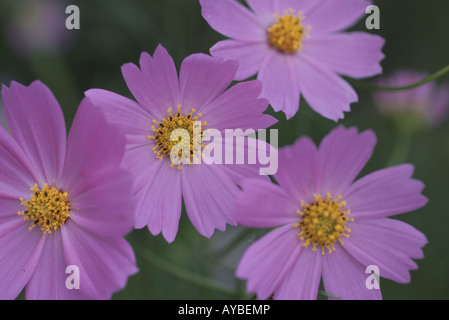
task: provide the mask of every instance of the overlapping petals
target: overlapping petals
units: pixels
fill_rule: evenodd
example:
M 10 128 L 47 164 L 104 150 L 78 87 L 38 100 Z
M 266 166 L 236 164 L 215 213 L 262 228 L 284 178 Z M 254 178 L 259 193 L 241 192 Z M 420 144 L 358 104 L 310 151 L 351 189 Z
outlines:
M 233 215 L 237 223 L 248 227 L 261 228 L 278 227 L 249 247 L 240 262 L 236 275 L 248 281 L 248 292 L 255 292 L 260 300 L 272 296 L 276 299 L 315 299 L 321 277 L 327 292 L 342 299 L 381 299 L 381 292 L 377 289 L 369 289 L 366 285 L 366 268 L 371 265 L 379 266 L 381 276 L 403 283 L 410 282 L 410 270 L 418 269 L 414 259 L 421 259 L 423 255 L 422 247 L 427 243 L 426 237 L 420 232 L 404 222 L 390 219 L 386 217 L 419 209 L 427 203 L 427 198 L 422 195 L 423 183 L 412 178 L 413 170 L 412 165 L 402 165 L 378 171 L 356 180 L 357 176 L 372 154 L 376 139 L 372 131 L 359 132 L 354 128 L 338 127 L 329 134 L 317 148 L 309 138 L 301 138 L 292 146 L 285 147 L 279 151 L 279 171 L 275 176 L 279 186 L 265 181 L 244 180 L 242 191 L 237 197 L 237 204 Z M 313 204 L 317 197 L 337 199 L 350 219 L 345 222 L 348 238 L 334 239 L 334 250 L 321 249 L 318 242 L 312 246 L 310 234 L 304 233 L 299 223 L 313 218 L 298 213 L 306 206 Z M 319 226 L 321 217 L 313 217 Z M 321 229 L 321 237 L 327 229 Z

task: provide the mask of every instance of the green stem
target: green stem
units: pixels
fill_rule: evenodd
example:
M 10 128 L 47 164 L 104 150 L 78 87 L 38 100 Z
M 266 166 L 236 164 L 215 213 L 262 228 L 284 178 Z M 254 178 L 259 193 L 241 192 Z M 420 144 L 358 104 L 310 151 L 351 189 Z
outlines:
M 324 291 L 319 291 L 319 293 L 325 296 L 337 299 L 341 299 L 341 298 L 332 294 L 328 293 Z
M 353 86 L 363 89 L 367 90 L 376 91 L 400 91 L 412 89 L 423 85 L 433 81 L 444 75 L 449 72 L 449 65 L 429 76 L 415 83 L 406 86 L 396 87 L 387 87 L 374 85 L 363 81 L 353 81 L 355 80 L 350 81 Z
M 239 294 L 229 289 L 225 288 L 219 284 L 211 280 L 190 272 L 172 264 L 166 261 L 150 252 L 139 247 L 135 247 L 135 249 L 140 255 L 154 266 L 163 271 L 181 280 L 209 289 L 227 296 L 235 298 Z
M 396 165 L 406 162 L 411 149 L 411 139 L 409 136 L 399 133 L 398 133 L 396 137 L 396 139 L 393 151 L 391 156 L 388 162 L 387 163 L 386 167 L 390 167 Z

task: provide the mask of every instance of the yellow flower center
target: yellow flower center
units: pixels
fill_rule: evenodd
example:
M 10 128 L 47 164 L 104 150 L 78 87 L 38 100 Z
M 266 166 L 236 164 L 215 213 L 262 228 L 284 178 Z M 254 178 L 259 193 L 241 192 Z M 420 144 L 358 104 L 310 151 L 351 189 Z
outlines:
M 181 105 L 179 105 L 176 114 L 171 114 L 171 108 L 168 109 L 168 117 L 160 122 L 153 120 L 153 122 L 158 126 L 152 126 L 152 130 L 154 131 L 154 135 L 148 135 L 147 138 L 153 140 L 157 143 L 153 150 L 157 155 L 157 158 L 162 160 L 165 156 L 171 157 L 172 150 L 176 147 L 177 155 L 182 161 L 190 164 L 194 163 L 191 160 L 196 157 L 197 152 L 201 152 L 201 148 L 203 148 L 202 137 L 205 131 L 202 130 L 202 127 L 207 125 L 207 122 L 201 122 L 197 120 L 202 116 L 201 113 L 194 115 L 197 110 L 193 109 L 185 116 L 180 113 Z M 179 161 L 177 169 L 181 171 L 181 163 Z M 189 150 L 188 154 L 183 154 L 182 150 Z M 171 168 L 175 164 L 172 158 Z
M 24 220 L 33 221 L 32 225 L 28 228 L 31 230 L 37 225 L 39 225 L 44 234 L 48 233 L 50 234 L 52 229 L 55 230 L 61 228 L 69 217 L 70 207 L 70 203 L 68 200 L 68 194 L 59 190 L 54 187 L 49 188 L 48 184 L 45 184 L 41 191 L 36 185 L 30 189 L 34 192 L 31 196 L 31 200 L 24 200 L 21 198 L 21 204 L 27 209 L 24 211 L 19 211 L 18 214 L 24 216 Z
M 284 10 L 284 16 L 275 15 L 278 19 L 276 23 L 271 26 L 268 30 L 268 39 L 270 46 L 284 53 L 292 54 L 296 51 L 300 51 L 302 46 L 302 40 L 304 36 L 309 37 L 308 31 L 310 30 L 310 26 L 303 27 L 302 22 L 305 18 L 300 11 L 295 17 L 295 9 Z
M 318 244 L 321 248 L 322 254 L 325 254 L 325 247 L 331 254 L 335 249 L 334 245 L 337 240 L 343 245 L 344 241 L 340 238 L 344 237 L 349 238 L 350 229 L 346 225 L 348 221 L 354 221 L 354 218 L 347 218 L 351 211 L 342 209 L 347 205 L 344 201 L 340 202 L 341 196 L 333 200 L 331 194 L 327 193 L 327 198 L 325 199 L 318 195 L 314 195 L 315 199 L 312 204 L 305 204 L 301 201 L 302 211 L 298 209 L 298 213 L 303 217 L 301 221 L 293 226 L 300 228 L 299 239 L 304 241 L 302 246 L 307 247 L 312 243 L 314 252 Z

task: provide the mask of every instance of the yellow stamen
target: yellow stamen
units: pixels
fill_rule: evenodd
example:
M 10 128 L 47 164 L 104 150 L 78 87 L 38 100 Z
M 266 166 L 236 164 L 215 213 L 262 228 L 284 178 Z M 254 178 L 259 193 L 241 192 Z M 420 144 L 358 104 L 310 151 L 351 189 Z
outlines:
M 341 196 L 332 200 L 331 194 L 327 193 L 327 198 L 325 199 L 318 195 L 314 195 L 315 199 L 312 204 L 301 203 L 303 210 L 298 210 L 298 214 L 302 216 L 302 220 L 293 226 L 301 229 L 298 235 L 299 239 L 304 241 L 302 246 L 307 247 L 311 244 L 313 245 L 312 251 L 316 251 L 317 245 L 321 246 L 321 253 L 325 255 L 325 247 L 331 254 L 335 249 L 334 243 L 338 241 L 343 245 L 342 237 L 349 238 L 350 229 L 346 227 L 347 222 L 355 220 L 348 217 L 350 210 L 342 210 L 346 205 L 345 201 L 340 202 Z
M 36 185 L 30 189 L 34 192 L 31 196 L 31 200 L 24 200 L 21 198 L 21 204 L 27 209 L 24 211 L 19 211 L 18 214 L 24 216 L 24 220 L 33 221 L 33 223 L 29 228 L 30 231 L 37 225 L 39 225 L 44 234 L 49 233 L 62 227 L 70 215 L 70 203 L 68 200 L 68 194 L 59 190 L 54 187 L 49 188 L 48 184 L 45 184 L 41 191 Z
M 300 11 L 295 17 L 295 9 L 284 10 L 284 16 L 275 15 L 278 19 L 276 23 L 271 26 L 268 30 L 268 39 L 270 46 L 284 53 L 291 54 L 301 50 L 302 44 L 302 40 L 304 36 L 309 37 L 310 26 L 303 27 L 302 23 L 305 18 Z
M 179 158 L 184 158 L 181 151 L 185 148 L 190 150 L 190 155 L 186 155 L 192 165 L 192 159 L 196 159 L 196 154 L 194 136 L 194 129 L 200 130 L 199 118 L 203 115 L 201 113 L 194 115 L 197 110 L 193 109 L 185 116 L 180 113 L 181 105 L 179 105 L 176 114 L 171 114 L 171 108 L 168 109 L 168 117 L 160 122 L 153 120 L 153 121 L 157 126 L 152 126 L 152 130 L 154 131 L 154 135 L 148 135 L 147 138 L 156 141 L 156 146 L 152 149 L 156 154 L 158 159 L 162 160 L 165 156 L 170 157 L 173 147 L 178 146 L 180 149 L 178 153 Z M 190 136 L 190 139 L 184 139 L 180 136 L 178 140 L 172 141 L 171 138 L 172 132 L 177 129 L 183 129 L 187 131 Z M 201 130 L 199 131 L 200 139 L 199 144 L 202 149 L 204 146 L 202 141 L 202 137 L 205 131 L 202 131 L 202 127 L 207 125 L 207 122 L 201 122 Z M 176 169 L 181 170 L 181 163 L 179 163 Z M 174 162 L 169 165 L 174 168 Z

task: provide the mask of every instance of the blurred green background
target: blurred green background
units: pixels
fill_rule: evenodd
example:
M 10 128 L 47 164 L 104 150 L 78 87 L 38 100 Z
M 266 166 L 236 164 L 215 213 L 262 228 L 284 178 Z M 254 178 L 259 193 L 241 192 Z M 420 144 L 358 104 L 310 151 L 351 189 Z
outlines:
M 223 37 L 208 26 L 202 17 L 199 1 L 195 0 L 61 0 L 0 0 L 0 82 L 8 85 L 12 79 L 26 85 L 38 78 L 49 86 L 61 104 L 69 128 L 84 91 L 93 88 L 103 88 L 131 97 L 120 71 L 121 65 L 128 62 L 137 63 L 141 52 L 146 51 L 152 54 L 160 42 L 166 47 L 178 66 L 187 55 L 198 52 L 208 53 L 210 47 Z M 173 244 L 167 244 L 161 236 L 154 237 L 146 229 L 134 231 L 127 237 L 135 249 L 140 272 L 129 279 L 127 287 L 114 295 L 114 299 L 217 299 L 254 298 L 245 294 L 245 283 L 236 279 L 233 274 L 237 263 L 245 247 L 261 235 L 263 231 L 249 232 L 245 229 L 228 227 L 226 232 L 217 231 L 210 241 L 197 233 L 183 211 L 179 234 Z M 403 161 L 413 163 L 416 168 L 414 177 L 426 182 L 424 193 L 430 200 L 425 208 L 396 217 L 409 223 L 426 234 L 430 243 L 424 248 L 425 258 L 418 261 L 419 270 L 413 271 L 411 284 L 398 284 L 384 279 L 380 282 L 384 299 L 449 299 L 449 213 L 447 207 L 449 180 L 449 125 L 447 121 L 442 125 L 414 136 L 408 153 L 401 154 Z M 382 35 L 387 41 L 383 51 L 386 55 L 383 65 L 385 74 L 404 68 L 432 73 L 449 64 L 449 18 L 449 0 L 420 1 L 416 0 L 375 0 L 381 11 L 381 29 L 368 32 Z M 372 92 L 357 88 L 361 102 L 352 105 L 352 110 L 341 123 L 347 126 L 356 126 L 361 130 L 372 129 L 377 133 L 378 143 L 374 155 L 361 175 L 383 168 L 388 164 L 395 148 L 396 135 L 392 125 L 380 115 L 373 103 Z M 337 124 L 318 115 L 302 100 L 300 112 L 288 122 L 282 113 L 268 112 L 280 119 L 275 128 L 279 129 L 280 146 L 291 144 L 302 135 L 310 135 L 317 143 Z M 68 31 L 65 27 L 65 7 L 70 4 L 78 5 L 81 13 L 81 29 Z M 363 20 L 352 29 L 366 31 Z M 449 83 L 449 74 L 436 81 Z

